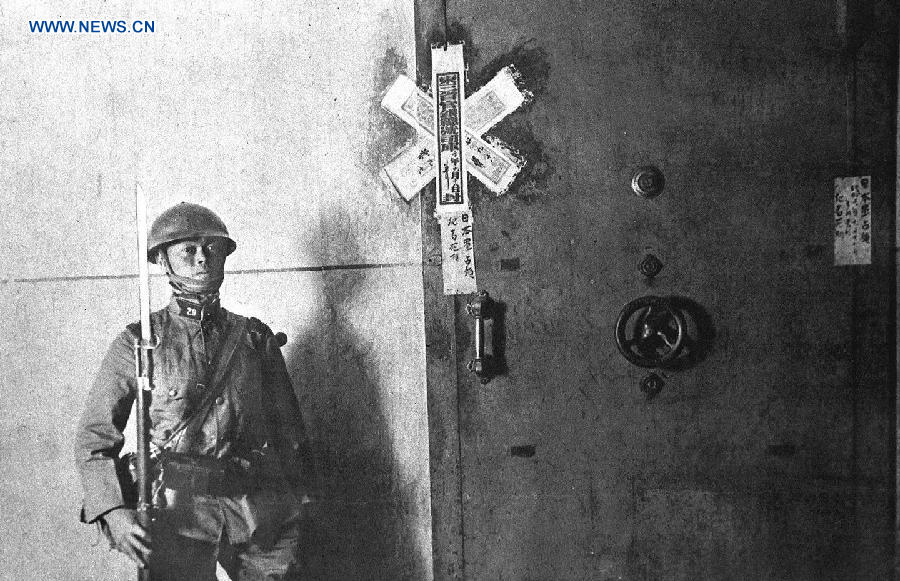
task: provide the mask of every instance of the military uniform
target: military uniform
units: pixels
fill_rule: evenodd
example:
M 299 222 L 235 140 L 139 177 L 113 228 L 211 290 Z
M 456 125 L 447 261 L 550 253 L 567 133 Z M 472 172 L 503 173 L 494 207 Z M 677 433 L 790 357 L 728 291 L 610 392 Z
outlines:
M 213 579 L 217 556 L 234 579 L 286 579 L 295 573 L 301 499 L 315 493 L 315 472 L 297 401 L 277 342 L 269 328 L 257 320 L 233 314 L 207 298 L 176 293 L 167 307 L 152 314 L 151 327 L 160 344 L 152 352 L 152 389 L 149 406 L 151 450 L 158 453 L 162 472 L 154 484 L 151 570 L 154 580 Z M 124 441 L 123 433 L 135 396 L 134 344 L 140 335 L 139 324 L 131 325 L 112 342 L 91 389 L 77 429 L 76 458 L 84 490 L 82 522 L 103 522 L 103 516 L 115 508 L 134 506 L 133 490 L 119 457 Z

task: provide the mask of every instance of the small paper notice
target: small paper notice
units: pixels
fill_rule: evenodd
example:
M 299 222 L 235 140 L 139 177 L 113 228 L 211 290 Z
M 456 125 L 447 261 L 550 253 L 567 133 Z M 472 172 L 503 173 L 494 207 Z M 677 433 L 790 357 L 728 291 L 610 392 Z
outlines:
M 834 203 L 835 237 L 835 265 L 871 265 L 871 176 L 835 178 Z
M 474 223 L 472 213 L 467 210 L 458 213 L 437 215 L 440 225 L 442 245 L 442 259 L 444 290 L 444 295 L 468 294 L 477 292 L 474 250 Z

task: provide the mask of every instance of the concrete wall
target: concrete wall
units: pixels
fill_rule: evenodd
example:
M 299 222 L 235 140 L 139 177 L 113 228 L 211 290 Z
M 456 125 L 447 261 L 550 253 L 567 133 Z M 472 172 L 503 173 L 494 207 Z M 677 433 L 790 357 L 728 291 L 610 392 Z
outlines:
M 77 520 L 81 491 L 72 461 L 72 430 L 93 375 L 112 336 L 137 316 L 133 221 L 134 180 L 144 183 L 152 216 L 182 200 L 207 204 L 225 220 L 238 244 L 222 292 L 226 308 L 258 317 L 290 336 L 286 356 L 324 473 L 328 496 L 322 520 L 311 525 L 306 554 L 316 579 L 428 579 L 431 563 L 418 203 L 400 203 L 382 189 L 376 173 L 410 134 L 379 107 L 380 94 L 397 74 L 415 72 L 412 3 L 385 0 L 374 2 L 302 3 L 279 9 L 256 1 L 194 4 L 142 2 L 3 3 L 0 7 L 0 264 L 0 410 L 0 579 L 122 579 L 132 574 L 132 566 Z M 31 33 L 28 20 L 152 19 L 156 31 L 144 34 Z M 163 276 L 153 280 L 153 302 L 158 308 L 168 299 Z

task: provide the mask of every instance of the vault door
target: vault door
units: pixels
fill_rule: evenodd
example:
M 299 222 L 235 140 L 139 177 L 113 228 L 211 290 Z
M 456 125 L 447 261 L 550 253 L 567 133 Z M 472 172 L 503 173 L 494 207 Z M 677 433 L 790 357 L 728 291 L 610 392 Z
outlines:
M 506 371 L 483 385 L 465 366 L 473 356 L 473 321 L 464 308 L 471 297 L 441 295 L 439 235 L 426 200 L 426 300 L 436 576 L 459 579 L 767 579 L 884 578 L 890 561 L 891 419 L 890 259 L 891 167 L 892 48 L 867 41 L 851 44 L 846 11 L 816 3 L 722 2 L 490 2 L 449 2 L 450 38 L 467 41 L 470 93 L 508 64 L 516 65 L 535 99 L 491 131 L 526 156 L 529 165 L 508 193 L 496 197 L 471 179 L 478 285 L 506 308 L 493 342 L 503 348 Z M 662 368 L 636 366 L 615 345 L 614 327 L 624 305 L 646 295 L 668 298 L 690 313 L 686 326 L 702 335 L 689 360 Z M 874 263 L 868 266 L 834 267 L 834 178 L 843 175 L 873 175 Z M 420 62 L 427 62 L 427 40 L 441 37 L 441 7 L 420 2 Z M 637 169 L 657 168 L 663 178 L 635 184 L 651 195 L 636 195 L 631 183 Z M 658 380 L 640 388 L 652 371 Z

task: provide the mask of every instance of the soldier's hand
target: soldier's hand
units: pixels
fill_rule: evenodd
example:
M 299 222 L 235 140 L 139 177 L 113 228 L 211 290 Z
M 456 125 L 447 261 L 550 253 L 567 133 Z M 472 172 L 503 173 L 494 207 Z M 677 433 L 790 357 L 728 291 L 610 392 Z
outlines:
M 137 513 L 134 509 L 120 508 L 111 511 L 102 517 L 108 526 L 111 538 L 116 548 L 130 558 L 142 568 L 148 568 L 151 549 L 149 532 L 138 522 Z

